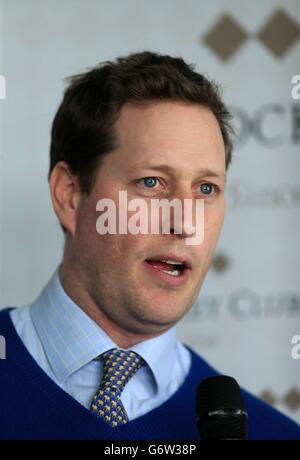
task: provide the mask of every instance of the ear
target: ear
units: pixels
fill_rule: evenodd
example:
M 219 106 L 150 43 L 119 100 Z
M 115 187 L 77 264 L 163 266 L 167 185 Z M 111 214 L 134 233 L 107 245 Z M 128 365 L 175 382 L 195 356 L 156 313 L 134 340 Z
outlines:
M 76 226 L 76 218 L 81 196 L 78 177 L 73 174 L 72 173 L 68 164 L 64 161 L 60 161 L 55 166 L 52 171 L 50 178 L 50 184 L 51 198 L 54 210 L 62 226 L 66 228 L 72 236 L 75 234 Z

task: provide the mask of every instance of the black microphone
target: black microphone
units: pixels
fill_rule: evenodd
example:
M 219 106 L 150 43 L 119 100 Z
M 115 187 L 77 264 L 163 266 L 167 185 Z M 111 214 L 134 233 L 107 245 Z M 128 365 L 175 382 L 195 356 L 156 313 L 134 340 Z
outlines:
M 205 379 L 198 385 L 196 402 L 197 416 L 198 414 L 197 424 L 200 436 L 204 440 L 243 440 L 247 439 L 248 431 L 248 415 L 245 409 L 241 392 L 239 385 L 234 378 L 227 376 L 217 376 Z

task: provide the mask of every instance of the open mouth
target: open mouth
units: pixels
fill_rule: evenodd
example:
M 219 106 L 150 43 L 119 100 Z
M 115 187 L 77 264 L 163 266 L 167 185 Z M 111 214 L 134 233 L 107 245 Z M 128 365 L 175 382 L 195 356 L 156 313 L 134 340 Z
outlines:
M 162 258 L 156 257 L 145 260 L 145 262 L 148 267 L 152 269 L 151 272 L 159 277 L 163 280 L 170 284 L 175 285 L 179 285 L 185 283 L 188 277 L 191 270 L 191 265 L 189 261 L 184 259 L 179 260 L 179 258 Z
M 179 263 L 175 261 L 171 260 L 161 260 L 159 261 L 147 260 L 145 261 L 153 267 L 169 275 L 174 276 L 179 276 L 182 274 L 186 267 L 184 263 Z

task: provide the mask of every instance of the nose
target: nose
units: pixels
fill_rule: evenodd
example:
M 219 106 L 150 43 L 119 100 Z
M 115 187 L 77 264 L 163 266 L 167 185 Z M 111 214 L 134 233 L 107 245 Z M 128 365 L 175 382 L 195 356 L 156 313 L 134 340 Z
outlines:
M 176 207 L 171 207 L 170 220 L 170 233 L 178 235 L 178 237 L 183 238 L 193 237 L 196 233 L 196 215 L 197 211 L 196 206 L 196 200 L 194 195 L 192 191 L 187 187 L 182 186 L 176 188 L 173 193 L 169 197 L 170 203 L 173 200 L 178 203 L 178 211 Z

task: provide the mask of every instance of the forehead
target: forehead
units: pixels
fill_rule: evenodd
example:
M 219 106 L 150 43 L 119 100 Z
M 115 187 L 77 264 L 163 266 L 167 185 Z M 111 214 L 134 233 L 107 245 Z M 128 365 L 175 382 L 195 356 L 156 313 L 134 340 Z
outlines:
M 157 163 L 171 162 L 174 167 L 196 162 L 195 166 L 211 167 L 214 163 L 218 163 L 219 168 L 225 167 L 225 148 L 220 128 L 215 116 L 208 108 L 195 104 L 175 101 L 153 102 L 154 101 L 142 105 L 126 104 L 122 107 L 116 126 L 119 146 L 117 150 L 122 156 L 123 167 L 131 167 L 145 164 L 145 160 Z

